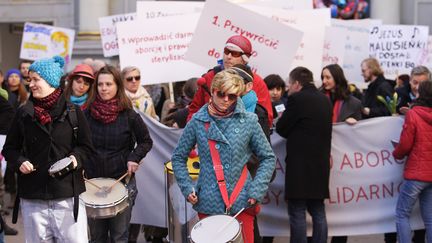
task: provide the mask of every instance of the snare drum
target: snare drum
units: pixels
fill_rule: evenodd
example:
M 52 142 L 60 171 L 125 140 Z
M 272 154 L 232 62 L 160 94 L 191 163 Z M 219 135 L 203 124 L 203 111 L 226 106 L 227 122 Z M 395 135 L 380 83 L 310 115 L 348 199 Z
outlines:
M 80 199 L 85 203 L 86 208 L 87 216 L 94 219 L 98 219 L 111 218 L 124 211 L 129 205 L 127 198 L 128 198 L 128 192 L 125 186 L 120 182 L 114 185 L 111 190 L 107 190 L 117 181 L 111 178 L 95 178 L 88 180 L 92 183 L 85 181 L 86 191 L 80 195 Z M 96 185 L 102 189 L 97 188 Z
M 50 176 L 57 178 L 60 178 L 66 174 L 73 170 L 73 163 L 69 156 L 58 161 L 51 166 L 48 171 Z
M 234 218 L 228 215 L 213 215 L 205 218 L 196 223 L 193 227 L 191 231 L 190 238 L 192 243 L 224 243 L 228 242 L 233 243 L 243 243 L 243 240 L 241 230 L 241 226 L 239 222 Z

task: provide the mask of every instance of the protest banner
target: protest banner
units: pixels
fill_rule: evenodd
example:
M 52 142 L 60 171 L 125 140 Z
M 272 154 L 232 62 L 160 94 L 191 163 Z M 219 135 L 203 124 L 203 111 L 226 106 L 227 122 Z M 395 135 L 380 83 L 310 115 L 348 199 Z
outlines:
M 179 15 L 161 18 L 140 21 L 124 22 L 117 23 L 117 32 L 119 43 L 120 64 L 122 68 L 129 66 L 137 66 L 141 71 L 141 85 L 186 80 L 192 77 L 199 77 L 208 69 L 201 66 L 188 62 L 184 60 L 184 55 L 187 50 L 199 17 L 199 14 L 189 14 L 187 15 Z
M 128 13 L 130 14 L 125 14 L 103 17 L 99 18 L 99 25 L 101 38 L 102 46 L 104 57 L 108 57 L 115 56 L 119 54 L 117 37 L 116 27 L 116 23 L 121 22 L 125 22 L 132 21 L 136 19 L 136 13 Z
M 390 141 L 399 137 L 403 122 L 403 117 L 383 117 L 364 120 L 353 126 L 341 123 L 334 126 L 332 137 L 332 166 L 330 178 L 330 199 L 325 201 L 329 228 L 329 235 L 354 235 L 382 233 L 395 231 L 395 208 L 404 165 L 404 161 L 396 161 L 391 154 L 393 148 Z M 153 148 L 146 156 L 136 175 L 139 192 L 132 212 L 132 222 L 163 227 L 167 227 L 166 214 L 167 210 L 165 198 L 167 189 L 164 168 L 164 162 L 170 161 L 172 153 L 182 132 L 181 129 L 168 128 L 149 117 L 141 114 L 153 140 Z M 285 157 L 285 140 L 276 134 L 271 136 L 272 146 L 277 158 L 276 171 L 276 178 L 271 184 L 268 192 L 262 203 L 262 209 L 259 218 L 260 233 L 264 236 L 289 236 L 289 224 L 286 204 L 284 199 Z M 415 230 L 423 227 L 417 206 L 411 218 L 411 225 Z M 309 234 L 311 223 L 308 217 Z
M 354 84 L 360 88 L 366 88 L 366 84 L 361 74 L 361 69 L 360 67 L 361 63 L 364 59 L 369 57 L 368 41 L 369 39 L 369 31 L 372 26 L 377 26 L 381 24 L 381 20 L 366 19 L 358 20 L 346 20 L 332 19 L 331 22 L 333 27 L 338 27 L 343 28 L 347 30 L 347 39 L 345 47 L 345 54 L 343 66 L 343 69 L 346 77 L 349 82 Z
M 55 55 L 59 55 L 65 58 L 66 64 L 70 62 L 71 58 L 74 41 L 75 33 L 74 29 L 69 29 L 51 26 L 50 25 L 38 24 L 26 22 L 24 26 L 20 54 L 20 59 L 37 60 L 43 58 L 51 57 Z
M 420 64 L 423 52 L 427 47 L 429 31 L 429 26 L 399 25 L 380 25 L 371 27 L 369 38 L 369 55 L 375 58 L 379 61 L 385 77 L 389 79 L 395 79 L 399 73 L 410 73 L 412 68 Z
M 334 27 L 326 27 L 325 32 L 324 47 L 322 63 L 322 67 L 332 64 L 339 64 L 342 68 L 344 61 L 345 49 L 347 37 L 347 30 L 342 28 Z
M 289 10 L 298 10 L 313 9 L 313 1 L 311 0 L 300 0 L 302 1 L 296 0 L 240 0 L 242 1 L 231 0 L 231 2 L 235 3 L 239 3 L 245 6 L 250 4 L 251 5 L 261 6 L 266 7 L 270 7 Z
M 203 2 L 181 1 L 137 1 L 137 19 L 141 21 L 141 20 L 145 20 L 157 18 L 164 17 L 179 15 L 196 13 L 200 13 L 202 11 L 204 4 Z
M 325 28 L 331 25 L 330 18 L 330 9 L 302 10 L 287 10 L 264 7 L 248 6 L 246 7 L 251 10 L 285 24 L 298 30 L 303 32 L 303 37 L 300 45 L 297 50 L 293 61 L 288 71 L 298 66 L 304 66 L 311 70 L 314 75 L 315 84 L 319 87 L 321 85 L 320 74 L 322 66 L 322 60 L 316 57 L 323 55 L 325 32 Z
M 218 60 L 223 59 L 223 49 L 226 41 L 230 36 L 237 35 L 241 35 L 247 38 L 251 41 L 253 50 L 249 64 L 253 70 L 263 77 L 270 74 L 277 73 L 284 77 L 288 76 L 290 66 L 300 42 L 302 36 L 302 32 L 271 19 L 258 14 L 234 4 L 224 1 L 210 0 L 206 2 L 188 50 L 186 54 L 186 60 L 193 62 L 207 68 L 210 68 L 216 65 Z

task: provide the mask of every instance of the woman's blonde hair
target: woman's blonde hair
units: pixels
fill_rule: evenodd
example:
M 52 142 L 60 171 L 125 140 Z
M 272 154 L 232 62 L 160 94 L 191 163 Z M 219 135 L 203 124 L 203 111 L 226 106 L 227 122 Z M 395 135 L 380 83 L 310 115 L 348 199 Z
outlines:
M 215 75 L 212 81 L 211 92 L 213 93 L 214 90 L 218 90 L 228 94 L 235 94 L 240 96 L 245 90 L 245 85 L 243 79 L 237 72 L 237 71 L 229 68 L 224 70 L 220 72 Z

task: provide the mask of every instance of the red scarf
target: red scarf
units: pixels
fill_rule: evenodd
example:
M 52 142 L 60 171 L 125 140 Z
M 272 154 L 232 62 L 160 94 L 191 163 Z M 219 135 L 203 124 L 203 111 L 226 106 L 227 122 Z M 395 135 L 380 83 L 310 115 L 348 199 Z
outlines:
M 237 101 L 232 104 L 227 110 L 224 110 L 217 106 L 212 97 L 211 97 L 209 101 L 208 109 L 208 113 L 212 116 L 218 118 L 223 118 L 228 117 L 232 115 L 237 104 Z
M 44 125 L 51 122 L 52 120 L 51 115 L 50 117 L 49 111 L 52 109 L 59 99 L 60 95 L 62 94 L 62 90 L 61 89 L 57 89 L 49 95 L 41 99 L 33 98 L 34 108 L 34 115 L 39 122 L 43 125 Z
M 326 92 L 326 96 L 332 101 L 333 105 L 333 111 L 332 122 L 335 123 L 339 120 L 338 119 L 343 102 L 343 100 L 334 100 L 334 103 L 333 101 L 330 92 Z
M 117 119 L 118 115 L 121 110 L 119 108 L 119 102 L 118 98 L 114 98 L 110 100 L 105 101 L 101 99 L 99 95 L 98 94 L 95 100 L 91 105 L 90 108 L 90 113 L 93 118 L 105 124 L 111 123 L 115 121 Z

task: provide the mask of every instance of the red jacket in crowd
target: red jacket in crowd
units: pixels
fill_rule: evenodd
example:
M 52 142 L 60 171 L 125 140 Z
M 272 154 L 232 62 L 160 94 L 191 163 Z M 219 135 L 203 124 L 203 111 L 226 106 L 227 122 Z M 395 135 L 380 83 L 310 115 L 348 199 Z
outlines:
M 393 152 L 393 156 L 397 159 L 401 159 L 406 156 L 408 156 L 405 167 L 404 174 L 404 179 L 432 182 L 432 108 L 420 106 L 414 106 L 406 115 L 399 143 Z
M 214 76 L 215 76 L 215 69 L 220 71 L 219 65 L 202 76 L 206 80 L 205 84 L 208 90 L 207 92 L 203 86 L 204 85 L 200 85 L 191 103 L 188 107 L 189 112 L 188 114 L 187 121 L 189 121 L 194 114 L 205 104 L 209 101 L 210 97 L 211 84 Z M 264 81 L 258 74 L 254 73 L 253 85 L 253 89 L 258 97 L 258 103 L 266 109 L 268 116 L 269 124 L 271 128 L 273 119 L 273 113 L 271 101 L 268 89 Z

